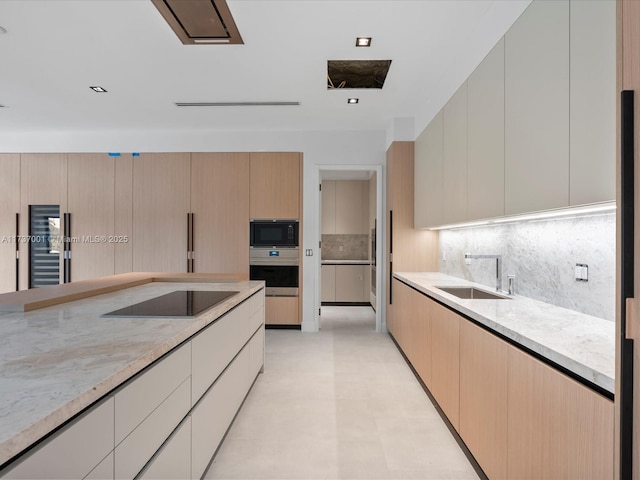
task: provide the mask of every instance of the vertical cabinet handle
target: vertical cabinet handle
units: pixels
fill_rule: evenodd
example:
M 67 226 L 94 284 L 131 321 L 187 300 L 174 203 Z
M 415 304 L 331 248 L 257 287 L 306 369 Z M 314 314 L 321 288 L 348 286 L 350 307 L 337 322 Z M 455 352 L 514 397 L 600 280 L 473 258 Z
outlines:
M 620 266 L 621 286 L 621 313 L 620 317 L 621 325 L 621 362 L 620 371 L 621 375 L 620 412 L 620 480 L 631 480 L 633 473 L 632 463 L 633 459 L 634 375 L 633 371 L 634 361 L 634 340 L 626 337 L 627 307 L 626 299 L 634 297 L 634 181 L 635 177 L 634 168 L 634 160 L 635 156 L 634 147 L 635 134 L 634 115 L 634 91 L 630 90 L 621 91 L 621 172 L 621 197 L 620 212 L 621 234 L 621 262 Z
M 192 274 L 195 270 L 195 241 L 194 236 L 195 222 L 195 218 L 194 213 L 190 213 L 191 221 L 191 231 L 190 235 L 191 241 L 190 245 L 191 255 L 191 260 L 190 271 Z
M 68 212 L 63 214 L 63 260 L 63 283 L 71 283 L 71 213 Z
M 389 261 L 389 305 L 392 305 L 393 295 L 392 287 L 393 285 L 393 212 L 391 209 L 389 212 L 389 254 L 390 252 Z
M 20 287 L 19 282 L 20 271 L 19 270 L 20 264 L 19 260 L 20 252 L 19 254 L 20 236 L 20 214 L 16 212 L 15 234 L 16 232 L 15 253 L 15 290 L 19 291 Z
M 194 213 L 187 213 L 187 273 L 193 273 L 194 271 Z

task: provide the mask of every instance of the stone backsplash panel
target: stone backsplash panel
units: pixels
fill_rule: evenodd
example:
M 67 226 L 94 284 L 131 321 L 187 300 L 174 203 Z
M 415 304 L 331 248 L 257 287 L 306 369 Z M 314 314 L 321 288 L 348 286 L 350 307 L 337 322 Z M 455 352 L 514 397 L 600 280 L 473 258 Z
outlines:
M 323 234 L 321 237 L 322 242 L 321 257 L 322 260 L 369 260 L 369 235 L 363 234 Z
M 479 254 L 501 254 L 503 258 L 503 289 L 507 289 L 507 275 L 515 275 L 516 294 L 612 321 L 615 321 L 615 262 L 616 228 L 615 213 L 564 219 L 556 219 L 445 231 L 440 231 L 440 272 L 482 284 L 495 289 L 495 261 L 486 259 L 473 259 L 468 266 L 464 258 L 464 253 Z M 588 282 L 576 281 L 574 272 L 576 264 L 588 264 Z

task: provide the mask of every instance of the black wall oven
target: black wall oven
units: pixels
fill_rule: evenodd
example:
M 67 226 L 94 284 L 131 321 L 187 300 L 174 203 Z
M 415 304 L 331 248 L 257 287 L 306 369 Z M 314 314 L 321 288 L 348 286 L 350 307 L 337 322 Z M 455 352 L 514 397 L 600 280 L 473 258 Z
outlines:
M 266 282 L 265 295 L 270 296 L 298 296 L 299 278 L 299 266 L 298 247 L 274 248 L 255 248 L 253 246 L 250 250 L 250 280 L 262 280 Z
M 266 248 L 277 247 L 298 247 L 299 235 L 298 229 L 299 225 L 298 220 L 261 220 L 253 219 L 250 223 L 250 247 L 262 247 Z

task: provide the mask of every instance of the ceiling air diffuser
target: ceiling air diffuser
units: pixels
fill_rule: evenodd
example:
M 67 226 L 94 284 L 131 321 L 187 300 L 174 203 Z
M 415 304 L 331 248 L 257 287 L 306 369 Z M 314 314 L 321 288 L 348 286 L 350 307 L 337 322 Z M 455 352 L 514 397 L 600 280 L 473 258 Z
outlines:
M 225 0 L 151 0 L 184 45 L 201 44 L 244 44 L 242 39 Z

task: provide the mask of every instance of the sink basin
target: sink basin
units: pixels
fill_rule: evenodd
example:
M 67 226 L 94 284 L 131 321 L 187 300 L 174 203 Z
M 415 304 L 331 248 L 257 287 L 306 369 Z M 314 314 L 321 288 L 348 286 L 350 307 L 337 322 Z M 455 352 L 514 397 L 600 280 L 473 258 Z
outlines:
M 436 286 L 438 289 L 462 299 L 489 299 L 496 300 L 509 299 L 509 297 L 496 293 L 476 288 L 477 287 L 457 286 Z

